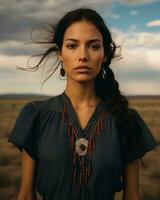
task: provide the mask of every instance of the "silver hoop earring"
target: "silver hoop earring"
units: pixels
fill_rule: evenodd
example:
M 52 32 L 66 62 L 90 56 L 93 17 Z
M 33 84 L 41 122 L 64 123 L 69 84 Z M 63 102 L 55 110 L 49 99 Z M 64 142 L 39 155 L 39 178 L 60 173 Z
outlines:
M 106 71 L 102 66 L 101 71 L 102 69 L 101 74 L 103 79 L 107 78 L 106 77 Z

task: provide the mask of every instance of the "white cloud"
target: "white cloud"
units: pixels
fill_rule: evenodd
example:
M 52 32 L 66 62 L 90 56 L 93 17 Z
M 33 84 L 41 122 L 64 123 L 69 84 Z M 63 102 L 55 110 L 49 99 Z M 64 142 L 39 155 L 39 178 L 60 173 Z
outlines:
M 117 14 L 110 14 L 109 16 L 114 19 L 118 19 L 122 17 L 121 16 Z
M 128 38 L 127 45 L 128 46 L 141 46 L 151 48 L 159 48 L 160 46 L 160 38 L 159 36 L 160 32 L 133 32 L 134 33 L 130 33 Z
M 159 64 L 160 62 L 160 38 L 158 33 L 137 32 L 123 32 L 119 30 L 115 29 L 112 29 L 113 33 L 113 37 L 115 41 L 117 44 L 122 46 L 122 54 L 123 58 L 121 61 L 117 61 L 120 62 L 122 67 L 124 68 L 121 70 L 140 70 L 144 70 L 149 69 L 158 70 L 159 72 L 160 68 Z
M 18 41 L 12 40 L 8 40 L 6 41 L 1 41 L 0 50 L 1 54 L 8 55 L 12 55 L 10 56 L 14 55 L 21 54 L 27 54 L 22 50 L 24 50 L 23 47 L 24 47 L 24 43 Z
M 124 46 L 123 49 L 123 59 L 121 62 L 122 67 L 123 65 L 123 70 L 132 70 L 134 69 L 136 71 L 141 70 L 145 70 L 143 71 L 150 69 L 160 70 L 160 65 L 159 67 L 160 59 L 159 57 L 160 53 L 160 49 L 156 49 L 140 48 L 135 48 L 131 49 L 127 47 Z
M 137 29 L 137 25 L 133 24 L 131 25 L 130 25 L 129 29 L 133 30 Z
M 130 15 L 138 15 L 139 13 L 139 12 L 135 10 L 131 10 L 133 11 L 130 11 Z
M 10 47 L 9 48 L 13 46 L 15 49 L 18 48 L 20 48 L 22 46 L 22 42 L 15 41 L 11 40 L 11 42 L 9 39 L 8 41 L 2 42 L 1 43 L 0 47 L 0 51 L 3 49 Z
M 0 55 L 0 61 L 1 65 L 0 66 L 0 70 L 7 69 L 13 70 L 16 69 L 16 66 L 24 66 L 24 63 L 26 63 L 27 57 L 25 56 L 10 56 Z
M 37 64 L 37 63 L 39 59 L 40 58 L 32 58 L 29 56 L 12 56 L 0 55 L 0 70 L 16 70 L 18 66 L 19 67 L 23 67 L 23 68 L 27 67 L 27 63 L 29 60 L 29 66 L 31 66 L 31 67 Z
M 149 65 L 156 69 L 160 70 L 160 49 L 154 49 L 146 51 L 146 59 Z
M 16 0 L 10 1 L 1 0 L 0 10 L 2 11 L 6 10 L 6 15 L 8 27 L 11 27 L 13 30 L 10 35 L 3 34 L 3 39 L 5 38 L 6 42 L 1 42 L 0 51 L 1 51 L 0 58 L 0 67 L 1 73 L 0 82 L 1 86 L 6 84 L 7 87 L 1 88 L 0 92 L 4 92 L 6 90 L 23 92 L 24 88 L 29 92 L 39 92 L 40 84 L 38 85 L 40 81 L 40 76 L 37 72 L 31 73 L 19 70 L 16 70 L 16 66 L 20 66 L 25 67 L 28 59 L 28 57 L 19 52 L 25 49 L 23 42 L 15 41 L 20 39 L 19 35 L 24 38 L 24 32 L 29 29 L 24 29 L 23 24 L 32 25 L 44 22 L 46 20 L 55 20 L 67 11 L 77 7 L 86 5 L 99 10 L 103 5 L 107 5 L 107 11 L 111 4 L 111 3 L 116 2 L 126 4 L 138 4 L 156 2 L 153 0 L 123 0 L 119 1 L 115 0 L 102 0 L 97 3 L 97 0 L 86 0 L 77 1 L 71 0 L 68 5 L 68 0 L 53 1 L 49 0 L 43 1 L 41 0 L 37 2 L 33 0 L 21 1 Z M 116 38 L 122 46 L 122 55 L 124 58 L 117 63 L 122 67 L 120 69 L 123 74 L 124 71 L 129 73 L 132 72 L 139 74 L 139 80 L 135 77 L 130 80 L 123 78 L 122 85 L 127 94 L 132 93 L 138 94 L 147 93 L 155 93 L 159 91 L 158 82 L 150 82 L 145 75 L 145 71 L 152 72 L 159 72 L 160 39 L 159 37 L 160 33 L 159 31 L 155 33 L 140 32 L 136 32 L 136 25 L 132 24 L 130 28 L 129 32 L 123 32 L 119 30 L 114 30 L 116 34 Z M 58 93 L 60 86 L 63 90 L 65 81 L 61 81 L 56 77 L 47 81 L 45 89 L 48 93 L 53 94 L 54 92 Z M 112 18 L 118 19 L 122 16 L 115 14 L 111 10 L 105 13 Z M 159 26 L 159 21 L 155 20 L 147 23 L 147 26 Z M 131 15 L 137 15 L 138 13 L 135 9 L 130 12 Z M 15 40 L 6 41 L 11 37 L 15 34 Z M 27 52 L 31 52 L 32 48 L 27 48 Z M 1 76 L 4 74 L 8 77 L 7 78 Z M 12 50 L 13 55 L 9 55 Z M 58 69 L 56 73 L 60 73 Z M 143 77 L 140 79 L 141 74 Z M 21 49 L 18 52 L 17 49 Z M 5 55 L 5 49 L 7 53 Z
M 128 4 L 144 4 L 156 2 L 159 2 L 159 0 L 120 0 L 121 3 Z M 120 2 L 118 0 L 116 1 Z
M 108 17 L 115 19 L 117 19 L 121 18 L 121 16 L 117 14 L 113 13 L 110 11 L 109 12 L 109 8 L 103 15 L 103 18 Z
M 159 82 L 160 66 L 159 67 L 160 59 L 160 52 L 159 43 L 160 45 L 159 36 L 157 33 L 150 33 L 150 34 L 142 32 L 134 32 L 134 34 L 123 32 L 119 30 L 113 30 L 114 34 L 114 38 L 117 44 L 122 44 L 122 55 L 123 59 L 113 62 L 111 66 L 114 71 L 115 76 L 119 83 L 121 92 L 122 90 L 126 94 L 141 94 L 139 95 L 146 94 L 157 95 L 159 90 L 160 80 Z
M 58 94 L 62 91 L 64 90 L 66 82 L 65 80 L 60 80 L 59 77 L 59 70 L 57 70 L 53 76 L 43 85 L 43 91 L 41 91 L 42 82 L 41 75 L 41 70 L 34 72 L 29 72 L 20 70 L 12 69 L 8 69 L 6 72 L 6 69 L 1 69 L 0 80 L 0 85 L 3 85 L 3 87 L 0 87 L 0 93 L 37 93 L 45 95 L 54 95 Z
M 160 36 L 160 31 L 154 32 L 139 32 L 133 31 L 133 30 L 128 32 L 124 32 L 118 29 L 114 29 L 116 28 L 112 29 L 113 34 L 117 42 L 122 43 L 126 46 L 130 48 L 144 47 L 147 48 L 154 48 L 159 49 L 160 47 L 160 39 L 159 34 Z
M 147 23 L 146 26 L 151 27 L 153 27 L 160 26 L 160 19 L 156 19 L 158 20 L 154 20 Z

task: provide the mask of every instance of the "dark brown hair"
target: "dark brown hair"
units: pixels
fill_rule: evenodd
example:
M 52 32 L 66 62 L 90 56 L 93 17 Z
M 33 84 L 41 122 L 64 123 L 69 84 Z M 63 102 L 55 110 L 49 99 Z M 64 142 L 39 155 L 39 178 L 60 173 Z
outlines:
M 34 55 L 36 56 L 40 56 L 40 59 L 36 66 L 28 67 L 27 70 L 31 70 L 35 71 L 39 69 L 40 66 L 43 66 L 43 63 L 47 61 L 50 57 L 52 53 L 57 53 L 62 47 L 63 41 L 63 37 L 66 30 L 71 24 L 78 21 L 87 20 L 93 23 L 101 33 L 103 38 L 103 43 L 106 60 L 103 64 L 103 68 L 105 69 L 106 73 L 106 77 L 104 80 L 101 75 L 101 71 L 95 78 L 95 90 L 97 94 L 101 99 L 107 103 L 110 109 L 115 115 L 122 114 L 127 110 L 128 102 L 127 98 L 123 95 L 121 93 L 119 89 L 119 85 L 115 78 L 114 74 L 111 68 L 109 67 L 113 58 L 120 58 L 120 54 L 116 54 L 116 49 L 121 47 L 116 45 L 111 36 L 111 34 L 103 19 L 94 9 L 86 8 L 81 8 L 67 12 L 56 24 L 49 24 L 49 29 L 45 33 L 45 37 L 43 41 L 35 41 L 35 43 L 40 44 L 51 45 L 43 54 Z M 60 62 L 57 56 L 55 61 L 51 67 L 43 83 L 52 76 L 57 69 L 60 65 Z M 23 67 L 19 69 L 24 69 Z

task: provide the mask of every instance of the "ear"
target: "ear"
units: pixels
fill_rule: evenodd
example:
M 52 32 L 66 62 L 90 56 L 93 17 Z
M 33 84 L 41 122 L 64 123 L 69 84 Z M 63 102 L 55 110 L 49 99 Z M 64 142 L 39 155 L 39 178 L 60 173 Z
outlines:
M 59 52 L 58 50 L 57 55 L 60 61 L 64 61 L 63 60 L 60 50 Z

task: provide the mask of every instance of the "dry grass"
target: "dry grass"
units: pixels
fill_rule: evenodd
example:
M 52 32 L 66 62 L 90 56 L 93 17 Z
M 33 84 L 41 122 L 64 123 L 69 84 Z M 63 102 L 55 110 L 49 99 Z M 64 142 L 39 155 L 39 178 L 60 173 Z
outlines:
M 13 126 L 16 118 L 18 114 L 22 107 L 30 99 L 6 99 L 4 100 L 0 100 L 0 199 L 11 200 L 15 200 L 19 187 L 20 183 L 21 169 L 21 153 L 11 144 L 7 142 L 8 137 Z M 160 147 L 150 152 L 145 155 L 143 159 L 146 167 L 144 169 L 141 165 L 140 176 L 140 192 L 142 200 L 160 200 Z M 153 133 L 156 139 L 160 142 L 160 99 L 130 99 L 130 105 L 138 111 L 146 122 Z M 115 200 L 120 200 L 122 196 L 122 191 L 116 194 Z

